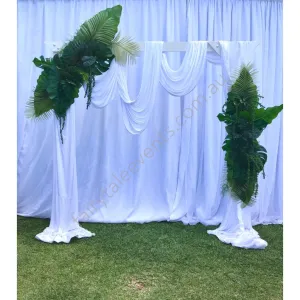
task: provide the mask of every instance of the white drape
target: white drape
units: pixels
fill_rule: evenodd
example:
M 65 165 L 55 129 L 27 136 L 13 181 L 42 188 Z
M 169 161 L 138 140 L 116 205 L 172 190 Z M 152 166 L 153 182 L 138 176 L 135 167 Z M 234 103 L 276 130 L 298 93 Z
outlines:
M 128 89 L 127 72 L 126 66 L 120 66 L 114 61 L 113 61 L 109 70 L 95 80 L 95 88 L 92 95 L 92 103 L 94 107 L 101 108 L 107 105 L 112 100 L 119 96 L 121 100 L 123 111 L 123 117 L 125 125 L 128 131 L 133 134 L 141 133 L 146 127 L 152 112 L 156 96 L 159 81 L 158 79 L 160 74 L 163 42 L 154 42 L 152 43 L 146 42 L 144 54 L 146 58 L 142 73 L 142 81 L 140 89 L 136 99 L 131 99 Z
M 171 94 L 175 96 L 184 96 L 191 92 L 195 88 L 202 76 L 204 69 L 204 64 L 206 60 L 207 42 L 202 42 L 200 41 L 196 42 L 194 41 L 189 43 L 188 48 L 185 54 L 183 61 L 181 65 L 177 70 L 173 70 L 169 65 L 167 59 L 167 57 L 164 53 L 162 61 L 162 68 L 160 77 L 160 81 L 164 88 Z
M 154 103 L 156 99 L 157 91 L 159 82 L 158 80 L 160 72 L 163 42 L 156 42 L 154 43 L 146 43 L 144 55 L 145 58 L 141 76 L 141 87 L 135 100 L 130 98 L 128 88 L 127 77 L 124 71 L 124 68 L 119 68 L 119 86 L 120 96 L 122 99 L 123 114 L 124 122 L 128 130 L 133 134 L 138 134 L 145 130 L 146 127 L 152 114 Z
M 81 238 L 95 235 L 79 226 L 78 217 L 78 194 L 77 181 L 76 158 L 76 149 L 75 144 L 76 140 L 75 129 L 75 107 L 72 105 L 67 114 L 63 136 L 64 144 L 61 143 L 60 128 L 59 121 L 55 118 L 53 118 L 54 129 L 53 160 L 53 190 L 50 225 L 41 233 L 35 236 L 36 238 L 44 242 L 52 243 L 53 242 L 60 242 L 69 243 L 72 237 L 76 237 Z
M 86 112 L 84 94 L 75 102 L 78 187 L 79 206 L 78 211 L 79 221 L 102 222 L 143 222 L 167 220 L 179 220 L 187 224 L 201 222 L 205 224 L 219 224 L 225 213 L 225 202 L 220 193 L 224 160 L 221 148 L 224 137 L 224 127 L 215 119 L 225 101 L 221 68 L 207 63 L 205 67 L 205 77 L 199 82 L 199 86 L 188 95 L 180 98 L 169 95 L 160 85 L 148 126 L 140 135 L 131 135 L 124 126 L 122 104 L 118 97 L 102 110 L 91 107 Z M 52 195 L 53 129 L 52 120 L 36 123 L 24 119 L 24 106 L 35 85 L 39 70 L 33 66 L 31 59 L 42 54 L 47 57 L 53 54 L 45 48 L 44 41 L 67 40 L 81 23 L 100 10 L 120 3 L 124 7 L 120 26 L 122 35 L 130 35 L 138 41 L 233 40 L 263 40 L 263 58 L 259 70 L 262 74 L 262 93 L 266 106 L 282 104 L 281 72 L 282 68 L 281 35 L 282 1 L 219 1 L 189 1 L 188 8 L 185 1 L 155 1 L 151 0 L 103 1 L 80 0 L 74 1 L 18 1 L 18 214 L 26 216 L 50 217 Z M 274 223 L 282 221 L 282 180 L 280 172 L 282 167 L 281 116 L 266 131 L 261 141 L 268 151 L 268 161 L 266 167 L 267 179 L 260 181 L 260 193 L 258 201 L 252 212 L 252 223 Z M 143 57 L 129 70 L 128 95 L 137 95 L 141 84 Z M 168 61 L 172 69 L 178 69 L 185 54 L 167 53 Z
M 208 42 L 203 42 L 195 41 L 189 42 L 188 49 L 181 65 L 176 71 L 169 66 L 166 54 L 162 54 L 163 42 L 159 41 L 157 42 L 145 42 L 144 57 L 144 63 L 141 76 L 141 87 L 135 100 L 130 97 L 128 89 L 127 66 L 122 66 L 113 61 L 109 70 L 105 73 L 97 78 L 95 84 L 95 89 L 92 96 L 92 103 L 94 107 L 101 108 L 105 106 L 119 95 L 120 97 L 123 109 L 123 117 L 125 125 L 128 131 L 133 134 L 138 134 L 144 131 L 152 114 L 153 108 L 156 98 L 159 82 L 171 95 L 183 96 L 189 93 L 195 88 L 204 72 L 204 66 L 206 61 L 207 47 Z

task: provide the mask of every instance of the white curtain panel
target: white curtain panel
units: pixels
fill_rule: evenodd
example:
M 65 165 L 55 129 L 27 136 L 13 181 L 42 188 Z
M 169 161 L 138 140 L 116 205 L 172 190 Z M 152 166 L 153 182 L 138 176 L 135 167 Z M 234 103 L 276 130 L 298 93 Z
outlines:
M 127 130 L 122 117 L 124 107 L 117 97 L 109 103 L 99 103 L 105 108 L 97 109 L 92 106 L 87 111 L 83 91 L 74 106 L 76 117 L 76 148 L 79 221 L 94 222 L 120 222 L 181 221 L 187 224 L 219 224 L 225 214 L 225 201 L 220 193 L 223 176 L 224 156 L 221 148 L 224 137 L 224 127 L 216 118 L 225 101 L 224 83 L 221 68 L 208 62 L 205 66 L 205 77 L 199 79 L 199 86 L 186 96 L 178 97 L 169 94 L 162 86 L 158 86 L 157 96 L 146 128 L 139 134 L 133 135 Z M 25 103 L 31 94 L 40 70 L 32 64 L 32 59 L 41 55 L 52 56 L 51 50 L 43 41 L 64 41 L 70 38 L 80 24 L 100 10 L 120 3 L 123 7 L 120 29 L 123 35 L 130 35 L 137 41 L 237 40 L 263 40 L 262 51 L 263 57 L 260 69 L 262 76 L 262 93 L 265 106 L 282 104 L 282 60 L 281 31 L 282 3 L 278 1 L 208 1 L 134 0 L 120 1 L 62 0 L 24 1 L 18 0 L 18 215 L 49 218 L 51 214 L 53 187 L 53 147 L 54 138 L 53 119 L 37 122 L 26 120 L 24 116 Z M 281 116 L 266 131 L 261 141 L 268 151 L 269 155 L 266 168 L 267 178 L 260 181 L 260 195 L 252 213 L 252 224 L 265 223 L 280 223 L 282 219 L 282 153 Z M 141 84 L 144 61 L 142 56 L 128 71 L 128 95 L 138 95 Z M 170 69 L 177 70 L 184 59 L 185 53 L 166 53 Z
M 220 40 L 243 41 L 258 41 L 257 51 L 261 51 L 261 56 L 256 56 L 258 75 L 257 81 L 260 94 L 264 96 L 262 103 L 265 107 L 283 104 L 282 103 L 282 0 L 189 0 L 188 5 L 188 40 Z M 221 67 L 208 63 L 205 84 L 199 86 L 199 93 L 203 94 L 207 100 L 203 104 L 201 118 L 192 119 L 198 122 L 198 128 L 191 140 L 192 142 L 191 149 L 198 149 L 191 158 L 191 164 L 199 163 L 196 209 L 198 219 L 207 224 L 212 224 L 219 221 L 219 216 L 224 214 L 224 209 L 226 205 L 226 199 L 220 196 L 220 185 L 224 177 L 223 171 L 224 153 L 220 151 L 225 135 L 223 124 L 215 121 L 216 116 L 221 110 L 226 98 L 222 93 L 223 80 Z M 260 143 L 268 150 L 268 160 L 265 167 L 266 175 L 265 180 L 260 175 L 259 184 L 259 193 L 257 201 L 252 210 L 252 224 L 267 224 L 282 223 L 282 113 L 264 132 L 260 138 Z M 190 177 L 194 178 L 197 173 L 193 173 Z

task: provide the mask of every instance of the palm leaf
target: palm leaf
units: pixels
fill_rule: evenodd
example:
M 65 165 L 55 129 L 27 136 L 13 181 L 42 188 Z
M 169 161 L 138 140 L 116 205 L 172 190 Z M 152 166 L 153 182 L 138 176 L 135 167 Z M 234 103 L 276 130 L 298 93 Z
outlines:
M 38 100 L 37 96 L 33 97 L 31 97 L 26 104 L 25 109 L 25 116 L 29 119 L 40 120 L 44 120 L 49 118 L 53 113 L 53 104 L 52 100 L 48 98 L 48 99 L 43 98 Z
M 257 97 L 257 88 L 254 82 L 254 77 L 257 72 L 250 63 L 247 65 L 243 65 L 237 72 L 238 76 L 231 88 L 231 92 L 237 95 L 245 100 L 250 99 L 254 97 Z M 232 76 L 235 77 L 236 75 Z
M 83 23 L 77 32 L 74 38 L 74 42 L 75 41 L 87 42 L 92 40 L 103 43 L 103 44 L 110 45 L 116 34 L 118 30 L 118 25 L 120 20 L 122 9 L 121 5 L 117 5 L 112 8 L 109 8 L 98 13 L 90 19 Z
M 135 42 L 129 37 L 120 37 L 120 33 L 117 33 L 117 34 L 113 41 L 112 42 L 112 53 L 114 54 L 116 61 L 117 62 L 122 65 L 126 64 L 126 62 L 131 63 L 135 63 L 135 58 L 139 55 L 140 49 L 139 45 Z

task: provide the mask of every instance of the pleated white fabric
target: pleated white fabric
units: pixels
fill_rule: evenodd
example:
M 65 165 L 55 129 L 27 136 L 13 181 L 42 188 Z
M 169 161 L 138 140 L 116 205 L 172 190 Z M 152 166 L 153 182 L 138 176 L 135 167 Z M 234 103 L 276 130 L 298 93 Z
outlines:
M 91 103 L 92 106 L 96 108 L 103 108 L 106 106 L 114 99 L 118 96 L 118 77 L 119 71 L 118 64 L 115 63 L 115 59 L 111 63 L 110 69 L 106 72 L 104 73 L 100 76 L 95 77 L 95 85 L 93 89 Z
M 124 66 L 120 65 L 113 61 L 109 70 L 102 75 L 97 77 L 92 96 L 92 105 L 97 108 L 102 108 L 119 95 L 122 104 L 123 112 L 123 117 L 124 123 L 128 131 L 133 134 L 138 134 L 145 130 L 152 112 L 154 103 L 157 95 L 161 65 L 162 52 L 163 42 L 159 41 L 157 42 L 146 42 L 144 52 L 144 62 L 142 74 L 142 83 L 138 94 L 135 99 L 132 99 L 129 94 L 127 73 L 128 69 L 128 65 Z
M 141 81 L 142 79 L 141 88 L 135 100 L 130 98 L 128 88 L 127 77 L 124 68 L 119 68 L 119 90 L 122 101 L 124 123 L 128 131 L 133 134 L 138 134 L 145 130 L 146 126 L 147 126 L 153 110 L 154 103 L 156 99 L 158 90 L 159 78 L 161 67 L 161 62 L 163 42 L 146 42 L 145 44 L 144 63 Z
M 111 67 L 108 71 L 96 79 L 95 86 L 92 97 L 92 105 L 97 108 L 102 108 L 119 95 L 122 103 L 124 124 L 129 132 L 133 134 L 138 134 L 145 130 L 151 116 L 157 95 L 159 82 L 171 94 L 175 96 L 184 96 L 192 91 L 197 85 L 203 73 L 206 60 L 207 46 L 208 43 L 203 41 L 195 41 L 189 42 L 189 46 L 181 66 L 175 71 L 169 66 L 166 54 L 162 54 L 163 42 L 145 42 L 144 57 L 144 61 L 141 86 L 137 96 L 134 100 L 129 96 L 127 73 L 128 66 L 126 67 L 119 65 L 113 60 Z

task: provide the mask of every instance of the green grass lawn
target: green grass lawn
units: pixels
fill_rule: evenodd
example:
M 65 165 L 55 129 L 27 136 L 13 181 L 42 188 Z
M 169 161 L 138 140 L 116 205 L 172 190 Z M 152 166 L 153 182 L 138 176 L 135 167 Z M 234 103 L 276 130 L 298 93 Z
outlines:
M 73 239 L 70 244 L 47 244 L 36 240 L 34 236 L 48 226 L 50 220 L 18 217 L 18 299 L 39 300 L 61 299 L 129 300 L 141 299 L 162 300 L 212 299 L 217 300 L 222 299 L 273 300 L 282 299 L 283 244 L 282 240 L 283 230 L 282 225 L 255 226 L 262 238 L 268 241 L 269 245 L 265 250 L 251 250 L 239 249 L 222 243 L 214 236 L 208 235 L 205 231 L 216 227 L 205 227 L 199 224 L 195 226 L 186 226 L 181 223 L 113 224 L 101 224 L 83 223 L 83 227 L 95 233 L 95 237 L 84 239 Z

